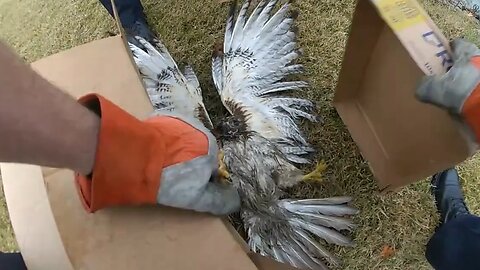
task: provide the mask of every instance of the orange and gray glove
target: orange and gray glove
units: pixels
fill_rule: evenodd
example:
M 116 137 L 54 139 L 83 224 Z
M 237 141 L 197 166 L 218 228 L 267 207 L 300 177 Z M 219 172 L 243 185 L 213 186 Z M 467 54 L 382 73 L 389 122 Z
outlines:
M 99 115 L 101 119 L 95 162 L 92 174 L 88 176 L 76 175 L 76 182 L 81 198 L 86 209 L 91 212 L 111 206 L 157 204 L 203 212 L 207 212 L 219 215 L 231 213 L 239 209 L 240 203 L 237 191 L 232 187 L 210 181 L 218 167 L 217 160 L 217 145 L 214 137 L 198 120 L 192 119 L 186 120 L 171 116 L 156 116 L 141 122 L 106 99 L 98 95 L 91 94 L 81 98 L 79 102 Z
M 453 67 L 446 73 L 442 75 L 432 76 L 425 77 L 418 88 L 416 93 L 419 100 L 425 102 L 433 104 L 448 110 L 452 115 L 457 116 L 467 127 L 467 132 L 468 136 L 475 145 L 480 141 L 480 51 L 477 46 L 462 39 L 457 39 L 451 42 L 452 51 Z

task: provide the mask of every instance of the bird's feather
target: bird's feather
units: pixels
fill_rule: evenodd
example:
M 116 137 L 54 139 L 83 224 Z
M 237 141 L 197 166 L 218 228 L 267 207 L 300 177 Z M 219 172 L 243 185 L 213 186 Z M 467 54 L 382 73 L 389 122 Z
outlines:
M 297 256 L 301 257 L 302 260 L 307 267 L 306 268 L 318 270 L 326 270 L 328 269 L 324 263 L 320 260 L 316 258 L 314 254 L 312 254 L 312 251 L 307 248 L 302 242 L 298 240 L 294 237 L 291 237 L 291 241 L 288 243 L 291 243 L 291 246 Z
M 153 38 L 151 43 L 140 37 L 129 37 L 137 42 L 129 44 L 134 60 L 141 75 L 149 98 L 153 106 L 156 111 L 172 113 L 185 117 L 199 119 L 208 128 L 214 128 L 204 105 L 200 85 L 192 67 L 186 66 L 183 74 L 166 48 L 159 39 Z
M 298 237 L 299 241 L 300 241 L 312 252 L 314 252 L 314 255 L 319 256 L 326 259 L 331 263 L 336 266 L 340 266 L 340 260 L 335 256 L 329 252 L 326 248 L 321 245 L 314 239 L 310 236 L 302 229 L 299 228 L 295 230 L 295 232 Z
M 308 213 L 321 214 L 335 216 L 339 216 L 354 215 L 358 213 L 358 210 L 348 205 L 344 204 L 340 204 L 336 205 L 328 204 L 323 205 L 319 204 L 302 204 L 288 203 L 284 203 L 283 206 L 290 211 L 296 213 Z
M 292 204 L 299 205 L 299 204 L 310 205 L 339 205 L 348 203 L 352 201 L 352 198 L 347 196 L 340 196 L 336 197 L 325 198 L 309 199 L 300 199 L 288 201 Z
M 275 142 L 291 162 L 298 163 L 309 163 L 308 157 L 304 156 L 309 153 L 310 148 L 298 126 L 297 121 L 303 118 L 312 121 L 318 120 L 312 113 L 314 106 L 312 102 L 303 99 L 287 97 L 281 94 L 287 91 L 295 91 L 308 87 L 307 83 L 303 81 L 288 81 L 286 77 L 303 71 L 302 66 L 294 63 L 301 53 L 296 49 L 295 33 L 293 29 L 294 13 L 290 12 L 290 3 L 286 3 L 274 12 L 275 7 L 278 1 L 274 0 L 267 1 L 263 0 L 255 8 L 249 17 L 247 13 L 251 2 L 245 0 L 235 20 L 236 8 L 236 3 L 232 3 L 226 26 L 223 51 L 217 49 L 214 53 L 212 59 L 212 75 L 217 89 L 224 105 L 231 114 L 242 112 L 242 119 L 245 119 L 247 129 L 258 133 L 262 136 Z M 286 152 L 291 147 L 304 148 L 304 150 Z
M 301 213 L 302 217 L 317 225 L 333 228 L 340 231 L 343 230 L 351 231 L 356 228 L 356 226 L 352 221 L 351 219 L 347 218 L 332 216 L 319 214 L 309 213 Z
M 288 242 L 288 246 L 286 245 L 283 246 L 283 249 L 292 261 L 294 261 L 294 266 L 301 269 L 313 269 L 318 270 L 316 269 L 323 270 L 329 268 L 324 268 L 320 261 L 315 261 L 315 259 L 309 251 L 304 247 L 302 243 L 299 242 L 292 238 L 290 238 Z
M 330 229 L 324 226 L 317 225 L 312 223 L 305 222 L 305 219 L 293 219 L 290 221 L 294 226 L 298 226 L 306 230 L 320 238 L 331 244 L 334 244 L 342 246 L 354 246 L 354 243 L 347 237 L 335 230 Z

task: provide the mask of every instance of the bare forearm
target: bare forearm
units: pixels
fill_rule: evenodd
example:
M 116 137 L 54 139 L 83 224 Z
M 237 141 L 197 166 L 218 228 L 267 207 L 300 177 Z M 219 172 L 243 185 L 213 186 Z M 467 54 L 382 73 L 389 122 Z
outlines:
M 99 126 L 99 119 L 96 115 L 77 103 L 73 98 L 45 80 L 37 74 L 4 45 L 0 43 L 0 162 L 14 162 L 34 164 L 55 167 L 66 167 L 87 174 L 91 172 L 94 160 Z

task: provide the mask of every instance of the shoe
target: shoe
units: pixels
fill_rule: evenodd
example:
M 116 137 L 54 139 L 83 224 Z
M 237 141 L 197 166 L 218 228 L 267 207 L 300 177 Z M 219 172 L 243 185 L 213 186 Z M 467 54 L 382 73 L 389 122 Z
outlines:
M 431 189 L 433 196 L 434 194 L 437 209 L 441 216 L 441 225 L 461 215 L 470 214 L 470 213 L 465 203 L 463 194 L 459 179 L 458 173 L 456 169 L 452 168 L 436 174 L 432 177 L 431 184 Z
M 128 42 L 129 42 L 135 45 L 140 48 L 144 47 L 133 37 L 137 36 L 141 37 L 150 43 L 154 43 L 155 36 L 153 32 L 151 31 L 148 25 L 145 21 L 141 20 L 136 20 L 133 24 L 126 26 L 125 25 L 125 30 Z
M 27 268 L 24 262 L 22 255 L 19 253 L 4 253 L 0 251 L 0 269 L 17 270 L 27 270 Z

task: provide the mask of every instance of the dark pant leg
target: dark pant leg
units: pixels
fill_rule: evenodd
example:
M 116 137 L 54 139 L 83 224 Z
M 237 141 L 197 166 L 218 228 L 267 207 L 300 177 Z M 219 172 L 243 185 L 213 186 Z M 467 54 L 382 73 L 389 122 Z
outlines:
M 461 270 L 480 269 L 480 217 L 472 215 L 464 215 L 456 218 L 446 223 L 438 229 L 427 244 L 426 257 L 430 264 L 437 270 Z
M 26 266 L 20 253 L 1 253 L 0 251 L 0 270 L 27 270 Z
M 140 0 L 115 0 L 115 4 L 123 27 L 128 28 L 133 25 L 134 21 L 140 21 L 146 23 L 146 18 L 144 13 L 142 4 L 141 4 Z M 100 1 L 110 14 L 113 18 L 113 12 L 111 2 L 110 0 L 100 0 Z

